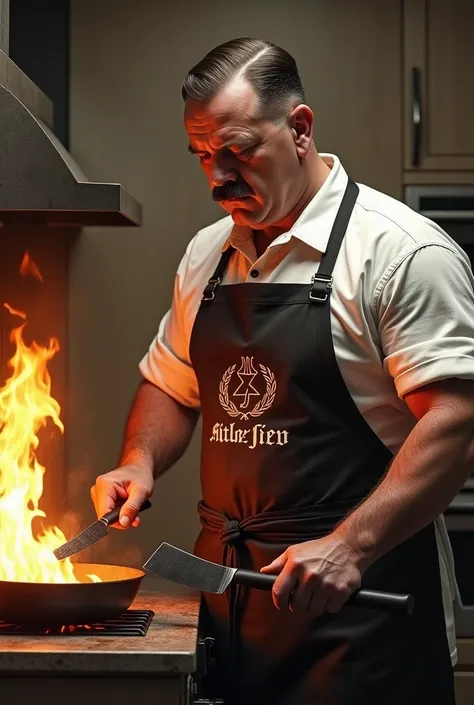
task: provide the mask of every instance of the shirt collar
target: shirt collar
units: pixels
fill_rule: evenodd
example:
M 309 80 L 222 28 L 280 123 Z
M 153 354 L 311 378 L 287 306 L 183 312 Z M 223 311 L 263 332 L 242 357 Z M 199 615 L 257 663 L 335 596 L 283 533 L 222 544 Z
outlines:
M 297 238 L 321 252 L 325 252 L 333 224 L 347 185 L 348 177 L 338 157 L 328 153 L 321 153 L 320 156 L 329 167 L 331 171 L 324 183 L 302 212 L 292 227 L 286 234 Z M 228 238 L 222 248 L 223 252 L 230 246 L 237 248 L 252 236 L 252 230 L 247 227 L 239 226 L 234 224 Z M 271 245 L 278 245 L 279 237 Z

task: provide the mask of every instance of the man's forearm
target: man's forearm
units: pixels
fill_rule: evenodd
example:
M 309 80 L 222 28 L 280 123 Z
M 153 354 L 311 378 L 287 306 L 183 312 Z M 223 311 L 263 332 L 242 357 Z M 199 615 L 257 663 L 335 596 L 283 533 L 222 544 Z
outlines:
M 469 420 L 455 421 L 448 408 L 441 412 L 437 410 L 427 412 L 418 422 L 395 458 L 386 476 L 370 496 L 340 524 L 337 530 L 361 557 L 361 565 L 365 567 L 403 541 L 423 528 L 443 512 L 463 485 L 472 467 L 471 463 L 474 456 L 472 425 Z
M 194 409 L 187 408 L 177 402 L 164 392 L 149 382 L 143 382 L 138 390 L 129 415 L 126 427 L 124 442 L 120 465 L 131 464 L 138 464 L 152 469 L 155 478 L 161 475 L 179 459 L 187 448 L 195 428 L 198 417 L 198 413 Z

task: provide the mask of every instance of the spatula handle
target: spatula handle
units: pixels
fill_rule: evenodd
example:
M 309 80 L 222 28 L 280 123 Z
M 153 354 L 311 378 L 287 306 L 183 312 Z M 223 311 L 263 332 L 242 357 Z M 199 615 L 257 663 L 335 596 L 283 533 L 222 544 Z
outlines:
M 348 604 L 388 611 L 397 614 L 411 615 L 414 608 L 414 599 L 412 595 L 387 592 L 375 590 L 363 589 L 357 589 L 348 600 Z M 236 583 L 257 589 L 267 590 L 271 590 L 276 580 L 277 576 L 242 569 L 238 569 L 235 574 L 233 579 Z
M 113 510 L 102 517 L 101 516 L 101 520 L 106 522 L 109 526 L 117 522 L 119 518 L 121 508 L 125 502 L 122 502 L 113 509 Z M 142 505 L 138 513 L 140 513 L 150 508 L 152 505 L 150 501 L 146 500 Z

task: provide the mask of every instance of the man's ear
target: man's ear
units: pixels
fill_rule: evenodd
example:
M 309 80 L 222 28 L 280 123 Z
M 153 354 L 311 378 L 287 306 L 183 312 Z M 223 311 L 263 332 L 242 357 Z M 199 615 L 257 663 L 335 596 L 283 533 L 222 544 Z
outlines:
M 305 157 L 311 145 L 313 136 L 314 115 L 311 109 L 304 104 L 300 104 L 291 111 L 289 119 L 295 144 L 299 157 Z

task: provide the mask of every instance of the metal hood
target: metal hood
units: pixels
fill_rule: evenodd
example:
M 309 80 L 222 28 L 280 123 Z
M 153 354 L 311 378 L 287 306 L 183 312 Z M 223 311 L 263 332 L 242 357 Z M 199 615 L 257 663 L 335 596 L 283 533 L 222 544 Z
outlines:
M 98 183 L 89 181 L 64 147 L 52 132 L 52 103 L 4 52 L 0 51 L 0 224 L 31 224 L 71 226 L 136 226 L 142 223 L 142 206 L 119 183 Z

